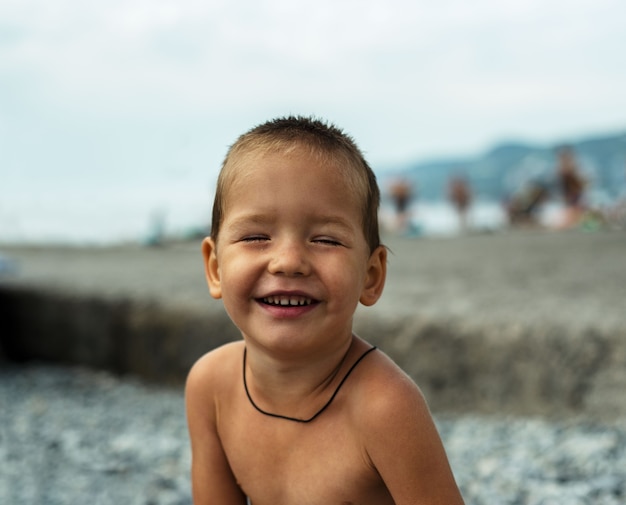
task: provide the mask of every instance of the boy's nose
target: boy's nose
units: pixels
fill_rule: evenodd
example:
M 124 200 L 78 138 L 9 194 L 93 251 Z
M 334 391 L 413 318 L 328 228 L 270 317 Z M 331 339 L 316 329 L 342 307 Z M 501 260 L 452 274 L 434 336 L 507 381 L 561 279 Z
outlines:
M 308 275 L 310 271 L 310 265 L 308 261 L 307 253 L 305 244 L 300 243 L 294 240 L 287 240 L 278 244 L 274 249 L 272 257 L 269 264 L 268 269 L 272 274 L 281 274 L 291 276 Z

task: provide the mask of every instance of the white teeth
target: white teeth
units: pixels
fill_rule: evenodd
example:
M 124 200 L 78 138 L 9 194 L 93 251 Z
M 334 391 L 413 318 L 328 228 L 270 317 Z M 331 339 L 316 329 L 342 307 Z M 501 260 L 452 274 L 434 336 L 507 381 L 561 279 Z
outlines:
M 271 305 L 290 306 L 306 306 L 312 304 L 312 299 L 304 297 L 294 296 L 280 296 L 270 296 L 263 298 L 263 302 Z

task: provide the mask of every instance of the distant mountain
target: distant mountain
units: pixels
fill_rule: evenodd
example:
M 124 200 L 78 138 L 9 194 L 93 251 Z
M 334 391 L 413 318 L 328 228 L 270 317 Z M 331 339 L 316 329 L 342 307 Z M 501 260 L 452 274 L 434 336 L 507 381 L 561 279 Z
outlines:
M 590 183 L 589 189 L 598 200 L 611 200 L 626 191 L 626 131 L 616 134 L 582 139 L 543 146 L 519 142 L 508 142 L 499 144 L 481 155 L 474 157 L 435 160 L 413 163 L 390 171 L 386 171 L 379 176 L 383 190 L 391 179 L 403 178 L 411 183 L 420 200 L 437 200 L 445 198 L 449 179 L 456 175 L 462 176 L 468 180 L 476 198 L 495 200 L 502 200 L 519 190 L 531 181 L 542 183 L 554 193 L 556 189 L 555 176 L 556 154 L 559 147 L 566 145 L 573 149 L 580 169 Z

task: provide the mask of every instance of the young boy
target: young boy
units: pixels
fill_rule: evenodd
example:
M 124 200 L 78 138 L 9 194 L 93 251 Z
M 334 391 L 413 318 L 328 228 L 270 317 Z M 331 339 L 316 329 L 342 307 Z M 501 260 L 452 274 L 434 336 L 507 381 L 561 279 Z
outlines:
M 353 315 L 359 302 L 370 307 L 381 297 L 386 275 L 386 248 L 380 244 L 377 215 L 379 194 L 375 176 L 352 139 L 336 128 L 314 119 L 290 117 L 267 122 L 242 135 L 228 152 L 218 180 L 210 237 L 202 243 L 209 294 L 222 299 L 226 310 L 244 339 L 221 347 L 200 358 L 189 374 L 186 390 L 187 414 L 192 450 L 192 481 L 194 504 L 244 505 L 247 498 L 252 505 L 427 504 L 463 504 L 427 405 L 416 385 L 384 354 L 352 333 Z

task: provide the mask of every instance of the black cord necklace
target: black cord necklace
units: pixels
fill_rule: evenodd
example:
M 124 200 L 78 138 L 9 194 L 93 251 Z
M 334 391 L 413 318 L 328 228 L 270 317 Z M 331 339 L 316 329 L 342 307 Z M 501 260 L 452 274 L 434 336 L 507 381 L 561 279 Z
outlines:
M 376 349 L 375 345 L 362 354 L 351 367 L 343 378 L 326 404 L 316 413 L 311 417 L 307 419 L 303 419 L 286 416 L 265 411 L 256 405 L 250 394 L 247 384 L 246 375 L 246 353 L 247 349 L 244 346 L 243 363 L 243 382 L 245 391 L 248 399 L 252 406 L 259 412 L 264 415 L 300 423 L 309 423 L 318 417 L 329 406 L 348 377 L 355 368 L 367 354 Z

